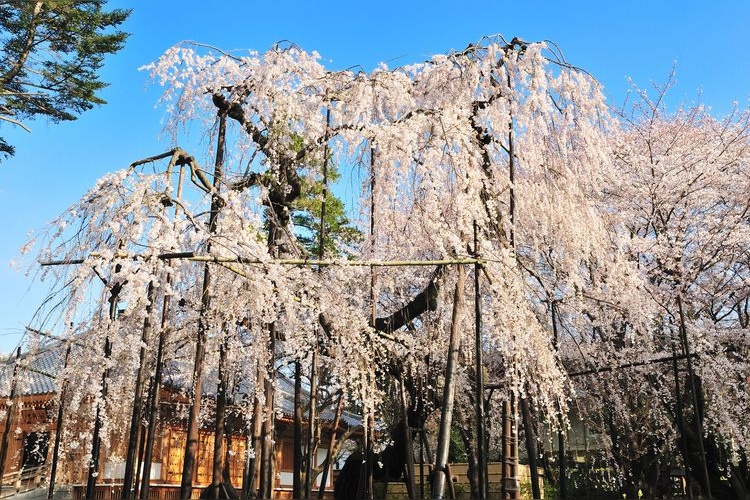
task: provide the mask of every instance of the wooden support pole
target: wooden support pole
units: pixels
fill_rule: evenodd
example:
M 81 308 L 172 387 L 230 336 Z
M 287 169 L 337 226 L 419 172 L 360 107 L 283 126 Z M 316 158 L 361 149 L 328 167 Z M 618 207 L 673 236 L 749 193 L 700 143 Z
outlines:
M 20 345 L 17 349 L 16 356 L 14 364 L 9 397 L 6 404 L 5 426 L 2 437 L 2 446 L 0 449 L 0 492 L 2 489 L 2 482 L 9 443 L 9 437 L 12 420 L 12 416 L 16 407 L 15 400 L 20 356 L 21 354 L 21 349 Z
M 225 425 L 225 417 L 227 401 L 228 381 L 227 365 L 228 343 L 228 333 L 225 327 L 221 333 L 224 337 L 220 347 L 218 373 L 218 382 L 215 409 L 215 424 L 212 473 L 211 493 L 209 496 L 215 499 L 220 498 L 220 491 L 223 479 Z
M 311 347 L 310 386 L 310 397 L 308 419 L 308 430 L 306 447 L 307 453 L 304 488 L 305 498 L 311 498 L 314 476 L 315 464 L 317 453 L 318 407 L 318 366 L 319 362 L 318 355 L 318 343 L 319 329 L 316 323 L 314 343 Z M 318 260 L 324 260 L 325 254 L 326 232 L 326 214 L 328 190 L 328 169 L 331 116 L 329 104 L 326 110 L 326 127 L 323 147 L 321 209 L 320 215 L 318 237 Z M 321 272 L 322 268 L 318 266 L 317 271 Z
M 676 355 L 675 339 L 672 339 L 672 349 L 673 353 L 672 360 L 672 364 L 675 387 L 675 416 L 677 421 L 678 431 L 680 435 L 680 448 L 683 458 L 685 470 L 685 485 L 687 489 L 687 495 L 690 500 L 693 499 L 691 471 L 690 464 L 690 454 L 688 441 L 685 430 L 683 403 L 681 391 L 678 364 L 678 358 Z
M 261 435 L 263 422 L 261 401 L 258 395 L 259 390 L 256 386 L 256 395 L 254 395 L 253 412 L 249 428 L 250 435 L 247 441 L 245 470 L 243 476 L 242 498 L 248 498 L 257 495 L 257 486 L 258 480 L 257 467 L 261 452 Z M 259 363 L 256 372 L 256 385 L 260 386 L 264 385 L 264 373 Z
M 294 397 L 293 450 L 293 462 L 292 481 L 293 485 L 292 494 L 292 498 L 302 498 L 302 491 L 303 449 L 302 440 L 304 412 L 302 398 L 302 372 L 301 361 L 298 359 L 295 363 L 294 386 Z
M 130 499 L 132 494 L 133 479 L 137 471 L 135 467 L 137 447 L 139 438 L 140 423 L 142 407 L 143 389 L 146 367 L 146 351 L 149 339 L 151 327 L 151 314 L 153 309 L 154 293 L 154 284 L 152 280 L 148 285 L 147 296 L 146 315 L 143 322 L 141 340 L 142 343 L 139 352 L 139 364 L 136 375 L 128 443 L 123 481 L 123 485 L 121 494 L 123 499 Z
M 163 375 L 164 351 L 168 335 L 168 328 L 171 311 L 171 297 L 165 294 L 162 298 L 161 316 L 153 379 L 148 400 L 148 422 L 143 459 L 140 498 L 144 500 L 149 499 L 150 476 L 157 421 L 159 420 L 159 402 L 161 382 Z M 179 172 L 177 187 L 177 199 L 181 200 L 182 196 L 184 173 L 184 165 L 181 165 Z M 166 273 L 166 288 L 170 287 L 173 279 L 171 271 Z M 174 214 L 175 221 L 181 205 L 176 204 Z
M 99 467 L 101 439 L 100 433 L 102 424 L 101 419 L 102 407 L 107 396 L 107 390 L 108 368 L 105 368 L 102 377 L 101 388 L 102 386 L 102 401 L 97 403 L 94 427 L 92 439 L 92 448 L 86 488 L 86 498 L 95 498 L 95 494 L 96 482 L 99 475 Z M 104 350 L 105 363 L 111 357 L 111 345 L 108 335 L 105 339 Z M 115 318 L 117 302 L 116 297 L 112 296 L 111 303 L 110 317 L 113 322 Z
M 318 383 L 317 371 L 318 367 L 318 352 L 317 347 L 313 346 L 312 357 L 310 371 L 310 396 L 308 418 L 308 422 L 307 447 L 306 445 L 307 457 L 305 463 L 305 480 L 304 482 L 305 498 L 311 498 L 312 488 L 314 481 L 314 469 L 317 452 L 316 427 L 318 422 L 317 411 L 318 397 L 317 399 Z
M 559 428 L 557 433 L 558 443 L 558 465 L 559 469 L 558 484 L 558 499 L 563 500 L 567 498 L 566 480 L 565 445 L 565 439 L 563 429 L 563 418 L 560 414 L 558 424 Z M 556 301 L 550 301 L 551 319 L 553 334 L 553 343 L 556 350 L 559 346 L 559 336 L 557 316 L 557 310 Z
M 206 263 L 204 270 L 201 297 L 201 308 L 198 323 L 193 374 L 192 402 L 189 415 L 180 492 L 180 498 L 189 499 L 192 495 L 193 476 L 199 444 L 199 420 L 203 386 L 203 368 L 205 353 L 205 345 L 208 328 L 207 317 L 211 304 L 210 296 L 211 278 L 211 267 Z M 212 235 L 216 231 L 218 216 L 222 203 L 219 193 L 223 176 L 223 168 L 226 134 L 226 111 L 220 110 L 218 114 L 219 126 L 217 141 L 217 150 L 214 168 L 212 201 L 208 224 L 208 230 Z M 209 242 L 208 249 L 209 254 L 211 246 Z
M 139 493 L 143 476 L 138 474 L 139 470 L 144 472 L 148 470 L 148 476 L 144 477 L 148 481 L 150 477 L 150 468 L 144 468 L 144 459 L 146 443 L 147 442 L 148 426 L 144 426 L 142 420 L 139 424 L 139 442 L 136 456 L 137 456 L 135 471 L 135 480 L 133 490 L 133 498 L 138 498 Z M 146 388 L 146 393 L 145 408 L 148 409 L 151 405 L 151 399 L 153 392 L 154 377 L 153 376 L 149 378 L 149 382 Z
M 343 393 L 339 396 L 332 431 L 325 461 L 324 461 L 320 485 L 319 484 L 318 496 L 319 500 L 324 498 L 326 486 L 333 459 L 338 429 L 343 410 L 344 397 Z
M 520 403 L 520 407 L 523 421 L 525 437 L 525 441 L 529 464 L 530 472 L 530 479 L 532 491 L 532 497 L 535 499 L 541 499 L 541 492 L 539 482 L 539 476 L 537 462 L 537 452 L 536 433 L 534 427 L 528 398 L 521 398 Z
M 424 425 L 418 430 L 419 434 L 420 444 L 419 454 L 420 476 L 420 493 L 419 498 L 423 500 L 425 493 L 425 485 L 424 481 L 425 479 L 424 468 L 425 464 L 424 447 Z
M 690 388 L 693 401 L 694 417 L 698 433 L 698 439 L 701 462 L 701 467 L 708 500 L 712 500 L 712 496 L 711 487 L 704 444 L 704 432 L 698 392 L 695 382 L 695 375 L 690 354 L 690 348 L 688 340 L 685 316 L 681 293 L 677 298 L 680 322 L 680 331 L 683 348 L 683 353 L 686 357 L 686 361 L 690 383 Z
M 475 392 L 476 427 L 477 442 L 476 446 L 478 462 L 478 486 L 480 499 L 486 499 L 488 494 L 488 483 L 487 479 L 488 471 L 487 453 L 485 447 L 486 437 L 484 399 L 484 380 L 482 334 L 482 321 L 481 298 L 480 275 L 481 267 L 478 263 L 474 263 L 474 306 L 475 332 L 475 375 L 476 379 Z M 476 220 L 473 222 L 474 258 L 479 258 L 478 226 Z
M 454 293 L 454 299 L 447 362 L 443 392 L 443 404 L 439 431 L 432 491 L 432 497 L 436 499 L 443 499 L 445 494 L 447 475 L 446 466 L 448 462 L 448 457 L 456 384 L 455 376 L 458 363 L 458 353 L 461 343 L 461 320 L 464 284 L 464 267 L 459 265 L 457 280 Z
M 487 263 L 487 259 L 463 258 L 454 258 L 411 260 L 378 260 L 374 259 L 366 260 L 309 259 L 305 258 L 280 258 L 268 260 L 238 256 L 234 257 L 222 257 L 208 254 L 204 255 L 198 254 L 192 251 L 174 252 L 161 254 L 155 257 L 161 260 L 183 260 L 198 262 L 222 264 L 234 263 L 250 265 L 268 266 L 272 265 L 318 267 L 369 267 L 373 268 L 382 267 L 428 267 L 464 264 L 468 265 L 479 264 L 483 265 Z M 39 264 L 43 267 L 82 264 L 87 260 L 83 259 L 57 260 L 44 261 Z M 112 257 L 122 259 L 126 258 L 146 260 L 150 258 L 139 254 L 131 254 L 119 252 Z M 94 258 L 100 255 L 96 252 L 91 252 L 87 258 Z
M 409 422 L 408 413 L 408 396 L 403 371 L 399 376 L 399 392 L 401 400 L 402 418 L 402 423 L 404 430 L 404 440 L 406 452 L 405 469 L 405 482 L 408 498 L 412 500 L 416 498 L 416 491 L 414 477 L 414 452 L 412 436 L 412 431 Z
M 273 474 L 275 458 L 274 452 L 275 438 L 275 394 L 273 380 L 275 373 L 273 357 L 276 333 L 274 323 L 269 326 L 269 351 L 272 356 L 267 369 L 267 373 L 264 379 L 265 395 L 266 400 L 264 409 L 265 415 L 262 428 L 261 437 L 262 441 L 261 446 L 261 458 L 258 497 L 266 499 L 272 497 L 274 479 Z
M 52 460 L 50 470 L 50 478 L 47 498 L 50 500 L 53 498 L 56 480 L 57 469 L 59 457 L 60 444 L 62 435 L 64 410 L 67 388 L 67 381 L 63 380 L 60 388 L 58 409 L 56 423 L 55 438 L 52 456 Z M 72 345 L 72 342 L 68 341 L 67 344 L 63 367 L 63 371 L 66 370 L 69 362 Z M 1 476 L 1 467 L 0 474 Z

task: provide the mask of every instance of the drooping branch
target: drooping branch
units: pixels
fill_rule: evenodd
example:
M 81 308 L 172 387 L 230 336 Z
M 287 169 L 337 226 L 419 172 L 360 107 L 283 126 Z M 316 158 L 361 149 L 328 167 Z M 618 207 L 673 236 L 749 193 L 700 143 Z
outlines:
M 387 334 L 391 334 L 418 317 L 427 311 L 433 311 L 437 309 L 437 297 L 439 289 L 439 282 L 444 275 L 446 270 L 445 266 L 441 265 L 436 268 L 430 281 L 425 289 L 418 294 L 407 304 L 400 309 L 394 312 L 388 316 L 377 318 L 373 326 L 376 330 Z

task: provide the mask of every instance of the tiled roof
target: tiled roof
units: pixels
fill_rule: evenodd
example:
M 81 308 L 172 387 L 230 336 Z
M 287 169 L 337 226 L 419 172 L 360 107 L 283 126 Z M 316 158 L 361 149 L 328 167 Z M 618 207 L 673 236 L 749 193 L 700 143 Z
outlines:
M 53 342 L 45 346 L 41 346 L 36 352 L 22 354 L 19 360 L 19 368 L 17 372 L 17 383 L 16 390 L 17 394 L 30 395 L 48 394 L 56 392 L 55 375 L 63 368 L 65 350 L 61 342 Z M 0 396 L 6 397 L 10 394 L 15 362 L 15 356 L 11 356 L 0 368 Z
M 64 367 L 65 343 L 55 341 L 41 347 L 35 352 L 22 354 L 19 366 L 16 393 L 24 395 L 35 395 L 55 393 L 57 389 L 55 377 Z M 277 394 L 276 403 L 279 410 L 284 414 L 290 416 L 294 415 L 294 381 L 283 374 L 279 374 L 276 381 Z M 15 359 L 13 355 L 0 368 L 0 397 L 7 397 L 10 393 L 10 389 Z M 341 417 L 342 423 L 349 426 L 361 426 L 361 417 L 353 412 L 343 411 Z M 216 391 L 216 381 L 208 376 L 204 383 L 204 395 L 213 395 Z M 335 410 L 327 407 L 320 415 L 321 420 L 333 421 L 335 417 Z M 309 391 L 303 386 L 302 399 L 306 404 L 309 400 Z

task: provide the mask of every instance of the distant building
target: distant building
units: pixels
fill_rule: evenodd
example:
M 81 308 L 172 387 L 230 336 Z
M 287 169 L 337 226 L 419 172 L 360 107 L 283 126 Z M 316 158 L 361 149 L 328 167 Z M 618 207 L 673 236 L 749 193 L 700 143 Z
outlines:
M 58 406 L 55 377 L 63 368 L 65 351 L 63 344 L 55 342 L 34 353 L 23 355 L 19 360 L 18 372 L 23 374 L 16 385 L 16 394 L 12 405 L 8 406 L 15 364 L 15 358 L 9 358 L 0 369 L 0 434 L 4 433 L 8 410 L 12 412 L 4 474 L 46 465 L 51 463 Z M 187 427 L 186 419 L 177 416 L 187 414 L 178 407 L 186 407 L 186 397 L 173 388 L 162 387 L 160 394 L 159 417 L 151 473 L 151 485 L 178 486 L 181 479 Z M 276 382 L 277 417 L 275 423 L 275 488 L 278 496 L 288 496 L 292 486 L 293 442 L 294 382 L 280 374 Z M 237 489 L 241 487 L 245 465 L 247 436 L 244 431 L 247 426 L 236 417 L 228 417 L 228 426 L 233 430 L 227 444 L 230 450 L 229 466 L 231 482 Z M 58 458 L 58 483 L 85 483 L 88 470 L 83 457 L 91 452 L 80 448 L 76 453 L 67 452 Z M 200 443 L 194 475 L 195 486 L 208 485 L 211 481 L 214 432 L 212 427 L 200 430 Z M 118 484 L 124 476 L 124 464 L 121 458 L 111 458 L 102 454 L 100 461 L 102 473 L 97 484 Z M 333 410 L 327 409 L 320 414 L 321 436 L 315 466 L 322 464 L 325 459 L 335 416 Z M 345 410 L 341 416 L 337 432 L 339 436 L 348 429 L 362 426 L 359 416 Z M 112 448 L 111 455 L 122 457 L 127 446 L 128 431 L 111 436 Z M 328 474 L 327 489 L 333 490 L 334 476 L 333 466 Z M 309 393 L 304 393 L 302 398 L 308 401 Z M 211 397 L 204 393 L 204 399 Z

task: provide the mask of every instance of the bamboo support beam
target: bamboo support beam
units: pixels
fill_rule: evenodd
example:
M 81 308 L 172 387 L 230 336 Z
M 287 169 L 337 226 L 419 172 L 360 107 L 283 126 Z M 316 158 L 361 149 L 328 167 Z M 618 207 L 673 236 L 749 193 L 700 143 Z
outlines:
M 221 264 L 236 263 L 250 265 L 283 265 L 316 267 L 320 266 L 331 267 L 413 267 L 428 266 L 473 264 L 485 265 L 488 260 L 475 258 L 463 258 L 424 260 L 356 260 L 314 259 L 299 258 L 267 260 L 242 257 L 226 257 L 207 255 L 198 255 L 193 252 L 173 252 L 156 255 L 156 258 L 163 260 L 186 260 L 190 261 Z M 40 264 L 42 267 L 83 264 L 87 258 L 42 261 Z M 113 259 L 139 259 L 148 260 L 153 257 L 136 254 L 120 253 L 113 254 Z M 88 258 L 95 258 L 102 255 L 98 252 L 91 252 Z

